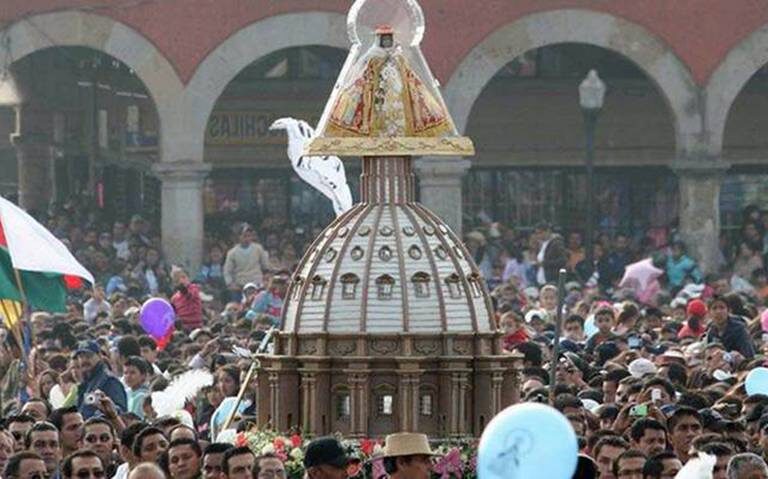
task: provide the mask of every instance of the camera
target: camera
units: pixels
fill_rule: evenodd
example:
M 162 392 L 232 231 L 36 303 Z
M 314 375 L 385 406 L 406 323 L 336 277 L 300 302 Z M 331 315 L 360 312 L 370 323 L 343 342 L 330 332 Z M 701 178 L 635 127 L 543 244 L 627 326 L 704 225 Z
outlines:
M 629 416 L 634 417 L 644 417 L 648 415 L 648 405 L 646 404 L 640 404 L 632 407 L 629 412 Z
M 89 393 L 84 396 L 84 404 L 86 405 L 95 406 L 98 402 L 98 396 L 94 393 Z

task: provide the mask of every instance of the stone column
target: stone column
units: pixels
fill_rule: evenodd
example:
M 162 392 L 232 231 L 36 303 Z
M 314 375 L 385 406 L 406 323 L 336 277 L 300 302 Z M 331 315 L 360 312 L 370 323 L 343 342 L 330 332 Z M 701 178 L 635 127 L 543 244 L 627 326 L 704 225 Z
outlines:
M 350 437 L 355 438 L 362 438 L 368 436 L 368 422 L 370 413 L 369 408 L 369 398 L 371 397 L 369 385 L 369 377 L 367 373 L 353 373 L 349 375 L 349 384 L 351 399 Z
M 462 197 L 462 181 L 463 177 L 471 165 L 471 161 L 458 158 L 442 158 L 426 157 L 417 161 L 416 168 L 419 180 L 420 202 L 442 219 L 457 235 L 462 236 L 462 214 L 463 210 Z
M 722 177 L 728 165 L 719 161 L 688 161 L 676 163 L 673 168 L 679 179 L 680 206 L 679 211 L 679 227 L 682 238 L 687 246 L 689 254 L 698 261 L 700 268 L 704 274 L 717 272 L 718 268 L 720 224 L 720 191 Z
M 162 182 L 161 211 L 161 232 L 163 252 L 168 262 L 184 266 L 193 276 L 201 264 L 203 252 L 203 222 L 204 216 L 203 193 L 203 182 L 212 167 L 200 161 L 183 160 L 170 162 L 160 162 L 153 165 L 152 170 Z
M 39 135 L 29 135 L 14 133 L 11 137 L 11 141 L 16 151 L 18 166 L 18 183 L 19 205 L 25 210 L 37 212 L 43 212 L 47 210 L 53 189 L 52 168 L 52 152 L 50 143 L 43 137 Z

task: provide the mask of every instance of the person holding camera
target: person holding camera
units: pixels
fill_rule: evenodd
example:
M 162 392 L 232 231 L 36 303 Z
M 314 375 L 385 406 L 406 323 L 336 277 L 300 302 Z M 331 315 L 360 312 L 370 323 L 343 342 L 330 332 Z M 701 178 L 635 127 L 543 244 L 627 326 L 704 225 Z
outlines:
M 99 397 L 96 393 L 100 391 L 111 400 L 118 412 L 125 412 L 127 407 L 127 399 L 125 390 L 120 380 L 111 373 L 106 362 L 99 356 L 100 350 L 97 341 L 84 341 L 79 344 L 75 354 L 75 358 L 81 371 L 82 381 L 78 388 L 77 407 L 85 419 L 92 417 L 99 411 Z
M 171 275 L 174 286 L 174 292 L 170 301 L 185 332 L 189 333 L 195 329 L 203 327 L 203 312 L 199 286 L 191 282 L 186 272 L 180 267 L 174 266 L 171 271 Z

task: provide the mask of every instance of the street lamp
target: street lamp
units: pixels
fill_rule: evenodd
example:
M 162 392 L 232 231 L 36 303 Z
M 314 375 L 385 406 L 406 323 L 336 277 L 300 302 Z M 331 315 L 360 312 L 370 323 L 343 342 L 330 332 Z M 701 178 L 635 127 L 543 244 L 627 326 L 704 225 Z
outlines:
M 599 114 L 603 106 L 606 89 L 605 83 L 600 79 L 596 70 L 591 69 L 579 87 L 579 96 L 580 104 L 584 118 L 586 142 L 586 156 L 585 161 L 586 165 L 587 183 L 586 226 L 585 238 L 586 242 L 586 259 L 589 266 L 594 268 L 594 228 L 593 207 L 594 185 L 594 141 L 596 125 Z
M 6 70 L 0 70 L 0 107 L 16 107 L 21 101 L 20 95 L 16 84 L 10 71 Z

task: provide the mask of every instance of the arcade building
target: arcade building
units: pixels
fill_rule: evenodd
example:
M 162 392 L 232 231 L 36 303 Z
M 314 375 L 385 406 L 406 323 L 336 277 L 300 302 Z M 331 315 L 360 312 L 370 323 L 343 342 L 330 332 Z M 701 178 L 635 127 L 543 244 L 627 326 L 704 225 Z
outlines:
M 561 2 L 488 0 L 470 9 L 467 1 L 423 0 L 428 33 L 422 46 L 460 134 L 474 138 L 477 155 L 470 160 L 448 157 L 415 162 L 417 198 L 459 233 L 486 217 L 522 229 L 546 219 L 567 229 L 585 222 L 584 126 L 577 88 L 588 70 L 596 68 L 608 89 L 596 129 L 596 226 L 611 231 L 679 230 L 706 270 L 715 268 L 719 235 L 738 228 L 745 205 L 768 205 L 768 48 L 768 11 L 748 0 L 717 1 L 679 0 Z M 296 177 L 285 154 L 285 134 L 267 129 L 274 119 L 290 115 L 316 124 L 348 52 L 345 19 L 348 0 L 270 2 L 266 0 L 219 2 L 173 0 L 127 5 L 90 0 L 4 1 L 0 22 L 0 194 L 17 197 L 25 208 L 40 211 L 83 191 L 104 211 L 124 219 L 137 211 L 160 225 L 164 251 L 171 261 L 195 268 L 202 258 L 205 223 L 241 210 L 257 219 L 277 214 L 304 228 L 325 227 L 333 217 L 331 206 Z M 358 192 L 360 167 L 356 160 L 346 164 L 351 191 Z

